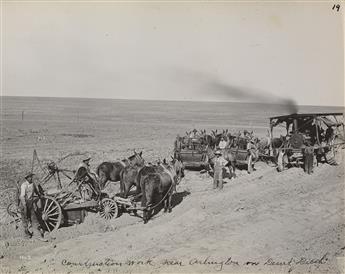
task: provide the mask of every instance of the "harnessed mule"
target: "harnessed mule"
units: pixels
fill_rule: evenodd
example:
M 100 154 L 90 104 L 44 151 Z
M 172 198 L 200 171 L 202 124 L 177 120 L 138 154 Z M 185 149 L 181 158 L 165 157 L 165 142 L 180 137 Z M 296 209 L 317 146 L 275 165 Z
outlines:
M 120 176 L 121 171 L 127 166 L 131 165 L 134 166 L 136 165 L 139 166 L 144 164 L 144 160 L 142 157 L 142 152 L 138 153 L 134 151 L 134 155 L 130 156 L 129 158 L 114 162 L 104 162 L 100 164 L 97 168 L 97 174 L 99 177 L 100 186 L 101 190 L 103 190 L 105 186 L 107 181 L 111 181 L 115 182 L 120 181 L 121 177 Z
M 143 217 L 145 223 L 147 223 L 154 209 L 164 202 L 164 212 L 171 212 L 172 209 L 171 202 L 173 192 L 176 191 L 176 186 L 184 176 L 184 168 L 182 163 L 178 160 L 174 159 L 169 165 L 164 161 L 163 163 L 156 166 L 152 168 L 150 172 L 147 171 L 147 174 L 141 177 L 140 182 L 142 194 L 142 207 L 145 207 Z M 158 202 L 156 201 L 161 198 Z

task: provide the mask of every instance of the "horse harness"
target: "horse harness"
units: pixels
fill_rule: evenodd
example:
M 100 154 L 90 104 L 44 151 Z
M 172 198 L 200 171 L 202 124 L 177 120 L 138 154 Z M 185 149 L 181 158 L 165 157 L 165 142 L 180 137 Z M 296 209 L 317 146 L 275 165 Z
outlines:
M 151 210 L 155 208 L 161 204 L 166 198 L 171 191 L 173 187 L 175 182 L 172 172 L 165 167 L 164 165 L 160 164 L 161 167 L 163 167 L 165 173 L 166 172 L 172 180 L 172 183 L 165 195 L 163 197 L 158 203 L 151 207 L 152 206 L 147 206 L 146 208 L 147 210 Z M 176 176 L 176 171 L 175 174 Z
M 175 182 L 174 175 L 177 176 L 176 172 L 175 171 L 173 175 L 172 172 L 163 165 L 161 163 L 161 165 L 166 173 L 168 174 L 172 181 L 172 184 L 176 183 Z
M 124 169 L 126 166 L 126 165 L 121 159 L 119 162 L 123 167 Z
M 172 183 L 169 189 L 163 197 L 158 203 L 151 207 L 152 206 L 147 206 L 146 208 L 147 210 L 151 210 L 155 208 L 163 202 L 171 191 L 173 187 L 173 185 Z

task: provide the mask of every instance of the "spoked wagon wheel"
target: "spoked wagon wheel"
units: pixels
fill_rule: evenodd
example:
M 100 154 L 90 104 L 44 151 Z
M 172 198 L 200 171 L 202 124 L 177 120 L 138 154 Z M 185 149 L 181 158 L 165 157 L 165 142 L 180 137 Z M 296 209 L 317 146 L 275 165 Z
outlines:
M 342 149 L 341 145 L 336 145 L 338 146 L 334 146 L 334 158 L 336 163 L 339 164 L 342 160 L 343 155 L 342 150 Z
M 12 203 L 8 205 L 6 209 L 8 215 L 15 219 L 20 219 L 21 216 L 20 215 L 19 209 L 17 205 L 18 204 Z
M 18 189 L 14 187 L 13 187 L 2 190 L 1 189 L 0 200 L 0 208 L 7 208 L 7 206 L 18 201 L 19 193 L 18 194 Z
M 107 220 L 118 217 L 118 212 L 119 212 L 117 203 L 113 200 L 108 198 L 105 198 L 101 200 L 100 210 L 99 213 L 101 217 Z
M 333 165 L 337 165 L 339 160 L 339 155 L 338 151 L 335 147 L 331 147 L 325 154 L 325 159 L 328 164 Z
M 7 208 L 0 208 L 0 225 L 3 224 L 7 225 L 8 224 L 15 223 L 17 229 L 17 224 L 19 223 L 21 219 L 21 215 L 18 208 L 17 203 L 12 203 L 8 205 Z
M 18 192 L 17 188 L 8 188 L 6 189 L 1 191 L 0 198 L 0 224 L 9 224 L 14 222 L 16 223 L 20 221 L 20 215 L 18 212 Z
M 46 231 L 50 232 L 54 231 L 58 229 L 61 223 L 62 219 L 62 210 L 59 204 L 55 199 L 51 197 L 43 196 L 43 197 L 36 199 L 34 202 L 36 205 L 37 210 L 40 215 L 42 223 L 42 229 L 46 230 Z

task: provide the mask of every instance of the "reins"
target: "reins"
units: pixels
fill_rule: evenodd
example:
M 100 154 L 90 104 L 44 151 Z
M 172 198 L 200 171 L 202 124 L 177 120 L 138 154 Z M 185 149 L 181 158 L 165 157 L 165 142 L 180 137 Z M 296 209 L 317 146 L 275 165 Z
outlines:
M 164 165 L 160 164 L 163 168 L 163 169 L 170 177 L 172 181 L 172 183 L 176 183 L 174 181 L 174 176 L 170 170 L 166 167 Z M 177 175 L 176 172 L 175 170 L 175 175 Z
M 171 191 L 175 183 L 172 173 L 163 165 L 161 165 L 165 171 L 170 176 L 172 180 L 172 183 L 165 195 L 163 197 L 158 203 L 151 207 L 152 206 L 146 206 L 145 210 L 150 210 L 154 209 L 158 206 L 165 200 L 167 196 Z M 176 174 L 176 171 L 175 172 Z
M 152 206 L 146 206 L 146 208 L 144 209 L 149 210 L 150 210 L 154 209 L 164 201 L 167 196 L 170 192 L 173 186 L 173 185 L 172 183 L 168 191 L 167 192 L 159 202 L 155 205 L 151 207 Z

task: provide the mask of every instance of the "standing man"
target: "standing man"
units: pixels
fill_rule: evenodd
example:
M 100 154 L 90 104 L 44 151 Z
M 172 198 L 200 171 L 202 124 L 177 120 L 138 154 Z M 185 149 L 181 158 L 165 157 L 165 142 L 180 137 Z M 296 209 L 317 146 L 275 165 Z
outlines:
M 215 152 L 216 157 L 214 167 L 214 178 L 213 189 L 220 188 L 218 189 L 223 189 L 223 170 L 228 163 L 228 161 L 223 158 L 222 155 L 221 150 L 220 152 L 219 150 Z
M 175 147 L 175 151 L 179 151 L 181 148 L 181 138 L 179 134 L 177 134 L 174 146 Z
M 311 146 L 307 146 L 306 148 L 305 146 L 304 157 L 304 171 L 308 174 L 309 174 L 313 173 L 313 169 L 314 155 L 314 148 Z
M 325 133 L 325 140 L 327 144 L 332 145 L 333 145 L 335 136 L 333 128 L 330 126 L 328 126 Z
M 37 210 L 36 205 L 33 200 L 34 196 L 34 193 L 39 194 L 39 191 L 35 185 L 33 181 L 34 174 L 31 172 L 26 175 L 24 180 L 19 184 L 19 208 L 21 212 L 22 223 L 24 232 L 24 237 L 28 239 L 33 237 L 38 240 L 47 241 L 43 237 L 43 231 L 41 228 L 36 214 Z M 29 223 L 31 223 L 31 228 L 32 232 L 29 231 Z
M 248 140 L 247 147 L 248 154 L 250 154 L 254 160 L 256 157 L 256 153 L 257 147 L 256 149 L 255 141 L 253 139 L 249 139 L 251 140 Z

